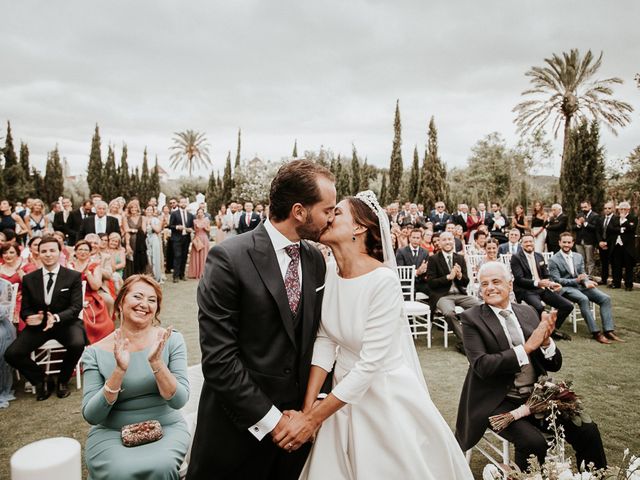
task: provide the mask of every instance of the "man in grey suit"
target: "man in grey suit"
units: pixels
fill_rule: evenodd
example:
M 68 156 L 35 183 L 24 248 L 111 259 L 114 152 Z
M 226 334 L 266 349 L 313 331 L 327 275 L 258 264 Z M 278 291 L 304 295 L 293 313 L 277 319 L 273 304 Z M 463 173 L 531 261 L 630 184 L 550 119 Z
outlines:
M 574 243 L 573 235 L 567 231 L 560 235 L 560 250 L 552 256 L 549 262 L 549 272 L 552 280 L 562 285 L 560 294 L 579 305 L 582 314 L 594 339 L 603 344 L 609 344 L 613 341 L 624 342 L 615 333 L 612 313 L 611 298 L 597 288 L 597 283 L 591 280 L 585 272 L 583 257 L 572 250 Z M 598 328 L 590 308 L 590 300 L 600 306 L 600 314 L 604 333 Z
M 562 355 L 550 337 L 555 327 L 555 314 L 543 313 L 541 320 L 531 306 L 511 303 L 509 299 L 512 286 L 511 274 L 506 266 L 499 262 L 490 262 L 483 265 L 479 270 L 480 289 L 485 303 L 467 310 L 461 314 L 466 354 L 469 361 L 469 367 L 461 394 L 456 425 L 456 437 L 463 451 L 472 448 L 482 437 L 489 424 L 489 416 L 510 412 L 524 404 L 529 397 L 539 376 L 558 371 L 562 364 Z M 515 445 L 515 462 L 523 471 L 527 466 L 527 459 L 533 453 L 542 464 L 549 446 L 542 433 L 550 428 L 545 420 L 540 421 L 533 416 L 527 416 L 513 422 L 498 434 Z M 577 464 L 593 462 L 596 468 L 605 468 L 607 463 L 600 434 L 594 422 L 584 422 L 578 426 L 569 419 L 558 418 L 558 422 L 563 426 L 565 437 L 575 450 Z

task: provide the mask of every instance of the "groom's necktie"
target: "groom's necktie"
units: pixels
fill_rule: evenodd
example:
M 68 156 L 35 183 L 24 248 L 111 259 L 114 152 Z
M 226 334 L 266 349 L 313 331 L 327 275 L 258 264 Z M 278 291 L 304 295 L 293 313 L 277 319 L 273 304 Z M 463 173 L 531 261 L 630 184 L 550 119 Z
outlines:
M 301 295 L 300 282 L 298 271 L 298 267 L 300 258 L 300 245 L 290 245 L 285 247 L 285 251 L 291 259 L 286 271 L 284 281 L 289 304 L 292 313 L 296 314 L 299 304 Z

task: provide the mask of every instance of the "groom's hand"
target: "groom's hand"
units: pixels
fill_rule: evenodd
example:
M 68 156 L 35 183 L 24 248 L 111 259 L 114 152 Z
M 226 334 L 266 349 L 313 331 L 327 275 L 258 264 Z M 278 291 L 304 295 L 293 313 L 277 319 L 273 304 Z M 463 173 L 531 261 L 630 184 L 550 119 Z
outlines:
M 280 447 L 290 452 L 296 450 L 310 439 L 319 426 L 313 419 L 311 415 L 296 411 L 285 411 L 283 415 L 289 415 L 291 419 L 278 434 L 273 436 L 273 441 Z
M 290 416 L 285 413 L 287 412 L 283 413 L 279 421 L 276 426 L 270 433 L 275 442 L 276 435 L 277 437 L 283 430 L 285 426 L 290 420 Z

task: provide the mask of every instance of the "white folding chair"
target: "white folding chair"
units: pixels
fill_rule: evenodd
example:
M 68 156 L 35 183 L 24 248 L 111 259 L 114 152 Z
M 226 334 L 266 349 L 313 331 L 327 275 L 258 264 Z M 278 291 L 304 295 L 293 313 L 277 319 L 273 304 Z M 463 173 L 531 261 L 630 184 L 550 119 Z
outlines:
M 397 270 L 404 299 L 404 308 L 410 323 L 410 331 L 415 339 L 419 335 L 427 335 L 427 340 L 429 349 L 431 345 L 431 333 L 430 308 L 428 304 L 422 302 L 416 301 L 415 294 L 415 266 L 398 266 Z
M 511 462 L 510 457 L 510 446 L 508 441 L 498 435 L 492 429 L 487 429 L 480 441 L 473 448 L 466 451 L 465 456 L 468 464 L 471 460 L 472 449 L 475 449 L 494 465 L 506 476 L 508 474 L 507 469 Z
M 582 315 L 579 305 L 576 303 L 574 303 L 574 307 L 570 315 L 570 319 L 573 327 L 573 333 L 577 333 L 577 321 L 584 321 L 584 317 Z M 596 306 L 594 302 L 590 302 L 590 309 L 593 317 L 596 318 Z
M 511 268 L 510 263 L 512 255 L 511 253 L 506 253 L 508 254 L 502 254 L 499 256 L 499 260 L 506 265 L 509 269 L 510 272 L 511 270 Z
M 14 318 L 15 314 L 15 310 L 17 301 L 19 285 L 16 283 L 12 284 L 11 285 L 11 294 L 9 312 L 9 318 L 12 323 L 16 323 Z
M 545 263 L 547 263 L 547 265 L 549 261 L 554 254 L 554 252 L 543 252 L 541 253 L 544 259 Z
M 67 350 L 57 340 L 51 339 L 46 342 L 30 354 L 32 359 L 38 365 L 44 367 L 44 372 L 46 376 L 54 374 L 60 373 L 60 367 L 63 361 L 61 358 L 56 358 L 60 354 L 64 354 Z M 78 360 L 75 371 L 77 389 L 81 389 L 81 362 Z M 83 307 L 86 290 L 86 281 L 82 281 L 82 291 Z M 83 319 L 83 309 L 79 314 L 79 319 Z M 32 387 L 32 393 L 35 393 L 35 387 Z

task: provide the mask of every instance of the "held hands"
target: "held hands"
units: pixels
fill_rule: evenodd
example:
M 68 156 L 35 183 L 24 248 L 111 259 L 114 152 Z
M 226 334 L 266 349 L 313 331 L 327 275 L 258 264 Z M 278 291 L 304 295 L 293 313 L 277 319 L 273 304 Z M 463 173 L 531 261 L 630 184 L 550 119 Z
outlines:
M 310 413 L 305 413 L 291 410 L 287 410 L 283 414 L 282 418 L 272 433 L 274 442 L 280 447 L 290 452 L 295 451 L 308 441 L 315 433 L 321 424 L 315 420 Z M 279 428 L 282 421 L 286 421 L 283 428 Z M 288 421 L 284 420 L 288 417 Z
M 55 316 L 51 312 L 47 312 L 47 320 L 45 328 L 44 327 L 43 331 L 46 331 L 52 328 L 56 322 Z
M 43 312 L 41 311 L 40 310 L 37 314 L 29 315 L 26 319 L 25 321 L 28 326 L 37 326 L 41 324 L 43 320 Z
M 576 280 L 578 281 L 576 282 L 581 282 L 585 280 L 588 280 L 588 275 L 586 273 L 582 273 L 578 275 Z

